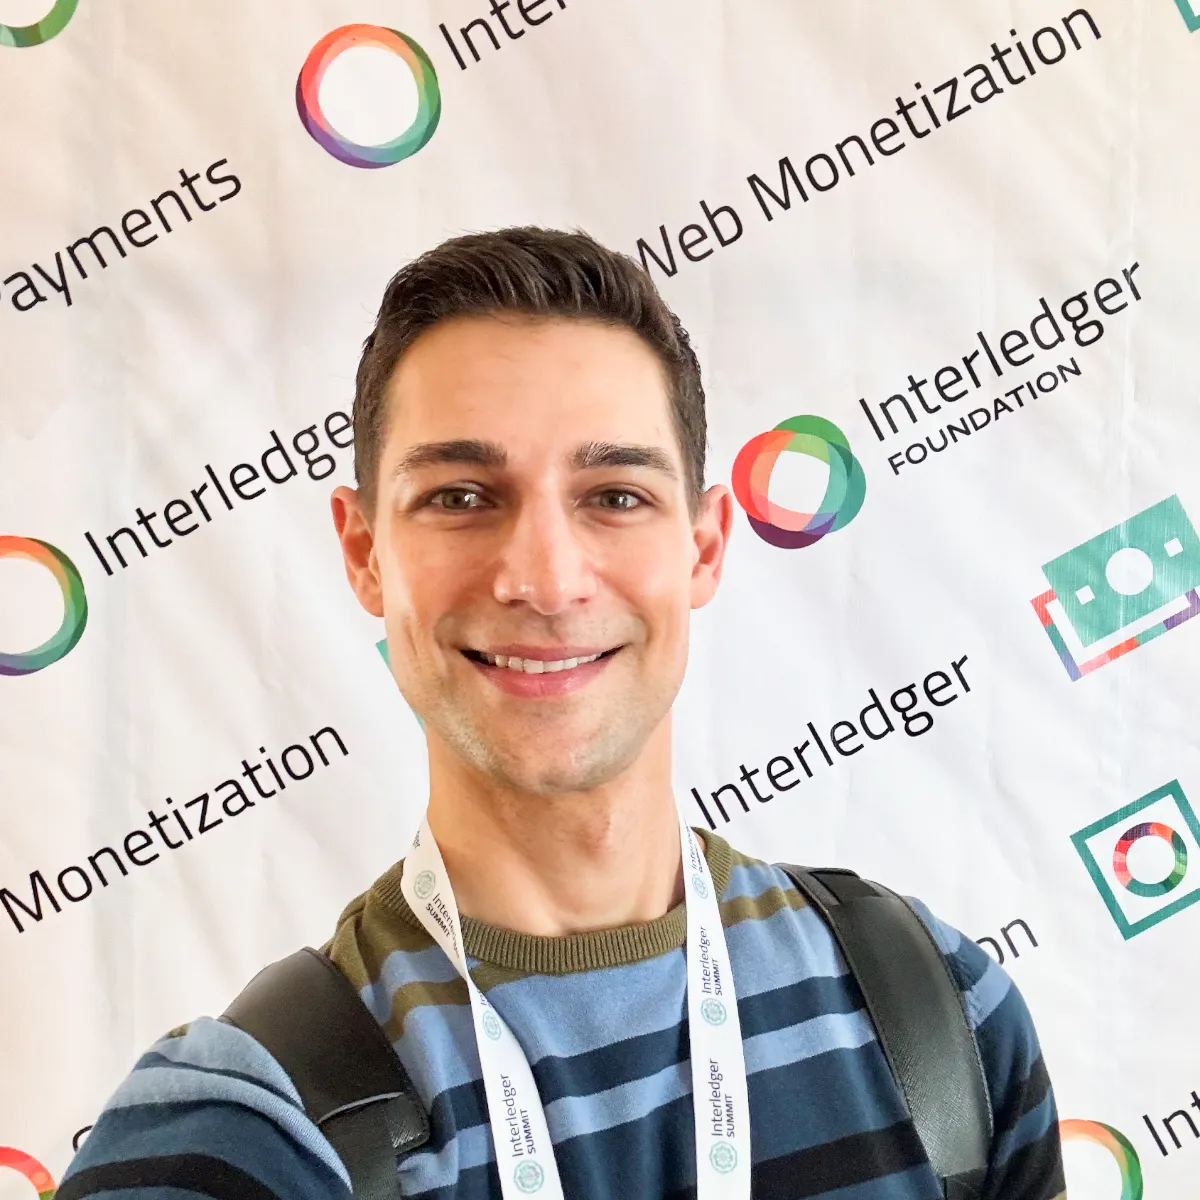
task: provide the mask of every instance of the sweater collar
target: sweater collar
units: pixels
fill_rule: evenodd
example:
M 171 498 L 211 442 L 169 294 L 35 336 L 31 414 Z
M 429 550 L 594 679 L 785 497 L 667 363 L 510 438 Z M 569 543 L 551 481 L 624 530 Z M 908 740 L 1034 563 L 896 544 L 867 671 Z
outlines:
M 654 958 L 686 944 L 686 910 L 683 901 L 662 916 L 651 921 L 557 937 L 550 937 L 519 933 L 464 916 L 461 920 L 464 948 L 468 956 L 495 967 L 516 972 L 557 975 L 626 965 Z M 418 929 L 422 926 L 401 892 L 404 863 L 402 859 L 386 872 L 371 888 L 371 897 L 404 922 Z M 708 830 L 698 830 L 718 897 L 724 895 L 729 883 L 732 853 L 729 843 Z

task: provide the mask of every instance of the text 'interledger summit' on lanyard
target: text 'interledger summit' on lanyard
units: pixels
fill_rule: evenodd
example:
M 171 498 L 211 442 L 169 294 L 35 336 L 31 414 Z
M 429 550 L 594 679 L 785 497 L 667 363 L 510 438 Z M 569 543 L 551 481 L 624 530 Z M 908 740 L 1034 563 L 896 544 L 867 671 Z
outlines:
M 751 1152 L 746 1073 L 734 983 L 713 879 L 694 832 L 680 819 L 687 926 L 686 957 L 698 1200 L 750 1200 Z M 459 912 L 441 854 L 426 820 L 418 831 L 403 871 L 401 890 L 417 918 L 449 958 L 468 987 L 500 1181 L 505 1200 L 536 1194 L 549 1200 L 563 1200 L 564 1196 L 543 1107 L 529 1064 L 517 1038 L 470 977 L 463 945 Z

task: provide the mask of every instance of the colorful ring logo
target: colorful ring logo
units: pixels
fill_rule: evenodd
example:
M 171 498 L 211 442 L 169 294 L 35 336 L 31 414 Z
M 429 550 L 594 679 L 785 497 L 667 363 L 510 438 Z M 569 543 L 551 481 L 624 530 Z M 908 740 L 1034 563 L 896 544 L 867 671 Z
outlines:
M 1187 845 L 1182 837 L 1169 826 L 1158 822 L 1136 825 L 1125 832 L 1115 847 L 1113 859 L 1113 870 L 1118 881 L 1132 894 L 1145 898 L 1155 898 L 1169 893 L 1182 881 L 1187 871 L 1188 859 Z M 1174 865 L 1164 880 L 1154 883 L 1145 883 L 1134 878 L 1127 865 L 1128 852 L 1135 843 L 1145 837 L 1157 837 L 1169 844 L 1174 852 Z
M 732 470 L 732 490 L 748 517 L 750 525 L 762 539 L 775 546 L 787 549 L 806 547 L 850 523 L 858 513 L 865 499 L 865 476 L 842 431 L 830 421 L 811 415 L 802 415 L 783 421 L 777 427 L 750 440 L 737 455 Z M 817 513 L 798 512 L 774 503 L 768 497 L 770 479 L 781 453 L 806 454 L 829 465 L 829 482 Z
M 335 29 L 314 46 L 300 71 L 296 88 L 296 103 L 301 122 L 312 137 L 332 156 L 349 165 L 365 168 L 378 168 L 392 165 L 416 153 L 426 145 L 436 130 L 441 116 L 441 97 L 436 71 L 429 57 L 419 44 L 399 31 L 371 24 L 352 24 Z M 396 54 L 407 64 L 417 85 L 419 101 L 417 114 L 409 128 L 396 138 L 381 145 L 363 145 L 348 140 L 334 130 L 323 114 L 319 98 L 320 86 L 330 64 L 348 49 L 362 46 L 378 47 Z
M 1122 1189 L 1119 1200 L 1143 1200 L 1144 1188 L 1139 1156 L 1130 1141 L 1119 1131 L 1108 1125 L 1086 1120 L 1064 1120 L 1060 1122 L 1061 1141 L 1084 1140 L 1100 1146 L 1107 1150 L 1115 1160 L 1121 1173 Z
M 0 1147 L 0 1169 L 9 1168 L 25 1176 L 38 1192 L 39 1200 L 53 1200 L 56 1188 L 53 1178 L 44 1166 L 31 1156 L 13 1148 Z
M 47 568 L 55 577 L 62 591 L 64 606 L 63 622 L 57 632 L 43 644 L 28 652 L 13 654 L 0 652 L 0 675 L 19 676 L 37 672 L 66 656 L 79 641 L 87 622 L 87 606 L 85 592 L 79 572 L 68 557 L 50 544 L 38 540 L 3 534 L 0 538 L 0 558 L 9 557 L 25 558 Z
M 15 48 L 26 48 L 39 45 L 57 36 L 66 26 L 74 16 L 79 0 L 56 0 L 47 15 L 36 23 L 24 26 L 14 26 L 0 23 L 0 46 L 7 46 Z

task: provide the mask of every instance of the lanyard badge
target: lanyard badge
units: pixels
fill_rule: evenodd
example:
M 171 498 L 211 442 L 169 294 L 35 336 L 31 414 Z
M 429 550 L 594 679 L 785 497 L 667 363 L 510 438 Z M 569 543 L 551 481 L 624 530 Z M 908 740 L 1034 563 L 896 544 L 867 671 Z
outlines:
M 731 969 L 713 881 L 695 835 L 681 820 L 687 924 L 687 1002 L 690 1033 L 698 1200 L 750 1200 L 751 1163 L 747 1087 L 739 1018 Z M 543 1108 L 530 1065 L 515 1035 L 471 979 L 467 966 L 458 909 L 440 851 L 425 820 L 417 834 L 401 880 L 402 891 L 416 917 L 454 965 L 468 987 L 503 1200 L 535 1195 L 546 1200 L 562 1200 L 564 1195 Z

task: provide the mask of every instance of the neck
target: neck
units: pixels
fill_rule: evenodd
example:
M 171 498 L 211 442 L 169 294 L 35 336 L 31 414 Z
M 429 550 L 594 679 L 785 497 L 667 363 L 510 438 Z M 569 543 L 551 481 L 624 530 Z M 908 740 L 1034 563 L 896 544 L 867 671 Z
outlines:
M 526 934 L 555 937 L 650 921 L 662 916 L 684 899 L 678 817 L 671 787 L 669 730 L 662 730 L 638 761 L 600 788 L 581 793 L 545 795 L 501 789 L 431 747 L 429 823 L 448 872 L 461 913 L 488 924 Z

